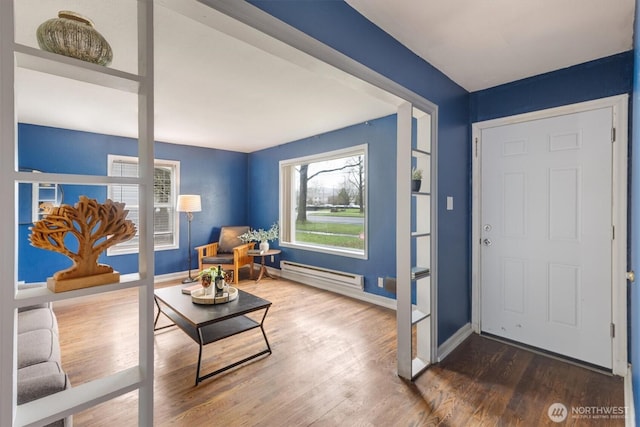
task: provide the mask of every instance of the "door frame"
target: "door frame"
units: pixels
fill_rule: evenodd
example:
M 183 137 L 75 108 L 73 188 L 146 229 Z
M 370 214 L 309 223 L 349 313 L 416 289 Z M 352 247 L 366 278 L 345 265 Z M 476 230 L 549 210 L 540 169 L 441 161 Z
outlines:
M 612 246 L 612 322 L 615 326 L 615 333 L 612 339 L 612 373 L 624 377 L 627 373 L 627 242 L 628 128 L 628 95 L 624 94 L 605 98 L 557 107 L 506 117 L 472 123 L 472 142 L 471 147 L 472 171 L 472 288 L 471 322 L 473 330 L 479 334 L 481 330 L 481 268 L 480 249 L 481 223 L 481 160 L 479 156 L 481 143 L 481 132 L 485 129 L 604 108 L 613 108 L 613 124 L 615 131 L 611 134 L 614 139 L 612 157 L 612 219 L 615 232 L 615 236 Z

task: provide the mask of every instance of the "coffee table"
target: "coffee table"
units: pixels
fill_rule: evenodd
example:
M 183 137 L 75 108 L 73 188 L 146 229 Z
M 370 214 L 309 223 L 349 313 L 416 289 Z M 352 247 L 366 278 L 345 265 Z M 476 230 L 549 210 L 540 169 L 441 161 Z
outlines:
M 190 295 L 182 294 L 183 285 L 169 287 L 156 289 L 154 293 L 154 298 L 158 311 L 154 321 L 154 331 L 171 327 L 175 325 L 181 329 L 199 345 L 199 354 L 196 374 L 195 385 L 206 379 L 235 367 L 263 355 L 272 353 L 263 325 L 271 302 L 241 290 L 238 290 L 238 298 L 225 304 L 208 304 L 204 305 L 193 303 Z M 259 327 L 266 343 L 266 349 L 219 369 L 201 376 L 200 372 L 203 346 Z M 161 313 L 175 323 L 157 328 L 158 319 Z M 265 310 L 259 322 L 245 315 L 257 311 Z

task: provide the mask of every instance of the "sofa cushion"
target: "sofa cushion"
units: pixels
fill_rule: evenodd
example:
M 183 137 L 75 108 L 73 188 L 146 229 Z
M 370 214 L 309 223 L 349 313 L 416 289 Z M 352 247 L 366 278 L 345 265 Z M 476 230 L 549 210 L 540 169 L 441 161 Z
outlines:
M 65 390 L 67 387 L 67 377 L 63 372 L 58 374 L 52 374 L 31 378 L 24 380 L 19 383 L 17 401 L 18 405 L 25 403 Z
M 19 334 L 17 338 L 17 345 L 18 349 L 17 360 L 19 369 L 31 365 L 43 362 L 53 361 L 60 362 L 60 350 L 58 338 L 53 330 L 47 329 L 39 329 Z
M 25 332 L 32 331 L 38 329 L 52 329 L 57 335 L 58 331 L 57 319 L 51 309 L 47 308 L 36 308 L 28 311 L 19 312 L 17 325 L 19 334 Z
M 17 387 L 18 393 L 17 400 L 17 404 L 22 404 L 64 390 L 70 386 L 66 375 L 62 370 L 58 362 L 52 361 L 48 362 L 39 363 L 22 368 L 17 370 Z
M 221 228 L 219 241 L 218 248 L 218 253 L 233 253 L 233 248 L 234 248 L 245 243 L 238 237 L 241 235 L 249 231 L 249 226 L 226 226 Z
M 212 264 L 217 265 L 219 264 L 224 265 L 233 264 L 234 260 L 233 256 L 232 255 L 228 256 L 221 255 L 217 256 L 205 257 L 202 258 L 202 263 L 205 264 Z

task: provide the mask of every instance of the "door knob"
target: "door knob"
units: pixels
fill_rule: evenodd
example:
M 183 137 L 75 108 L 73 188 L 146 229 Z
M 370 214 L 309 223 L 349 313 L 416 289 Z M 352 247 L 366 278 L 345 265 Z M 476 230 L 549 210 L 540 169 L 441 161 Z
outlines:
M 483 241 L 484 246 L 491 246 L 492 242 L 490 239 L 486 238 Z

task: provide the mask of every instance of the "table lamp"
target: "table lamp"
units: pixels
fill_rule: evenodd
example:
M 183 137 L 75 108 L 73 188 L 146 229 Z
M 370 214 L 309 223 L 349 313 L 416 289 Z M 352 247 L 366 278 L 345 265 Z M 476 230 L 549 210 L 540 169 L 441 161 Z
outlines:
M 191 224 L 193 217 L 193 212 L 201 212 L 201 200 L 200 195 L 178 195 L 177 210 L 179 212 L 186 212 L 188 221 L 188 277 L 183 280 L 182 283 L 192 283 L 198 280 L 191 276 L 192 257 L 191 240 Z

